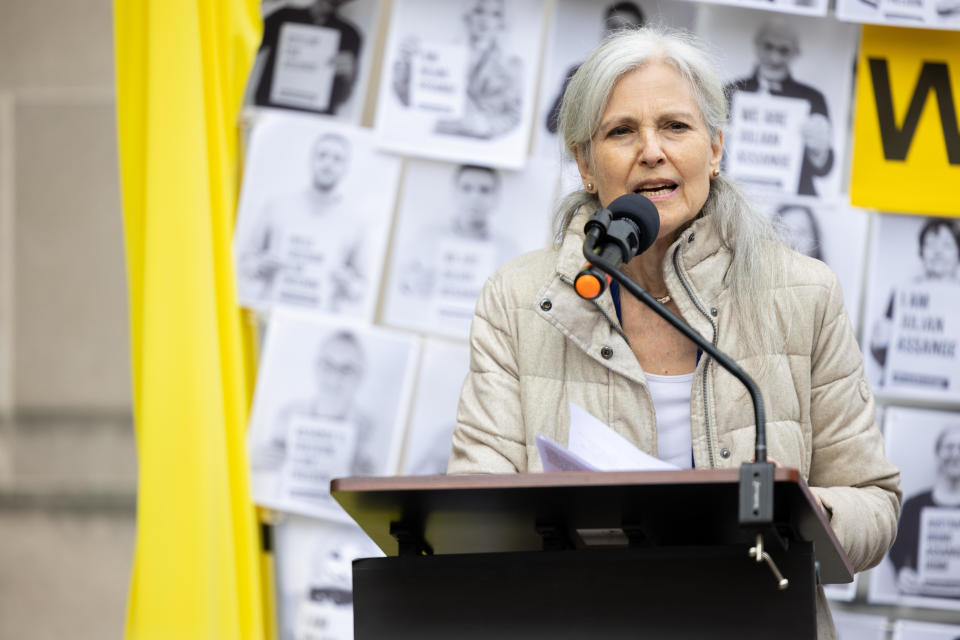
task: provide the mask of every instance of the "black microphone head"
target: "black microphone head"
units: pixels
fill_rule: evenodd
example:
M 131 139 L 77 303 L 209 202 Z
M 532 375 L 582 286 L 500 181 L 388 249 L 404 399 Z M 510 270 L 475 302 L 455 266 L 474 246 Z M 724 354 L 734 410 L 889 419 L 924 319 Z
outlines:
M 644 196 L 636 193 L 629 193 L 615 199 L 608 206 L 612 219 L 627 219 L 634 223 L 637 228 L 639 245 L 636 254 L 640 254 L 650 247 L 657 238 L 660 227 L 660 220 L 658 211 L 654 203 Z

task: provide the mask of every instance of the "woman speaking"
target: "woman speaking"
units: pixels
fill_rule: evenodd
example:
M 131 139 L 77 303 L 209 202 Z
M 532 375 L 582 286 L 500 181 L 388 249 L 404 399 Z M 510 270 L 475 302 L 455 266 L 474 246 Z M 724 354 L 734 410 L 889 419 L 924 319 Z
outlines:
M 895 538 L 900 501 L 899 472 L 885 457 L 870 390 L 836 276 L 827 266 L 783 246 L 771 224 L 752 209 L 735 184 L 719 172 L 728 104 L 718 75 L 704 50 L 690 36 L 646 28 L 616 33 L 601 44 L 571 79 L 561 105 L 559 133 L 578 164 L 584 187 L 564 198 L 558 210 L 558 245 L 517 258 L 490 277 L 478 301 L 471 331 L 471 365 L 461 395 L 449 469 L 450 473 L 502 473 L 542 470 L 534 439 L 538 433 L 566 443 L 570 401 L 581 406 L 644 451 L 687 468 L 735 467 L 752 457 L 755 431 L 752 403 L 741 383 L 644 305 L 615 286 L 592 302 L 578 297 L 572 282 L 583 266 L 584 224 L 592 213 L 625 193 L 641 193 L 655 204 L 661 221 L 655 244 L 623 266 L 624 272 L 739 364 L 759 383 L 767 413 L 768 450 L 772 459 L 801 472 L 830 519 L 831 524 L 856 571 L 878 563 Z M 817 624 L 821 639 L 835 636 L 822 590 Z

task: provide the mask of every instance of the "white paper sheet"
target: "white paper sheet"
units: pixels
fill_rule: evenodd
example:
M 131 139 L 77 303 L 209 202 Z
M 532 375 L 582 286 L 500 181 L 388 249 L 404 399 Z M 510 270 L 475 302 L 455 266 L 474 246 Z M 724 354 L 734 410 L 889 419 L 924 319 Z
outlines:
M 568 471 L 579 470 L 612 471 L 672 470 L 680 468 L 641 451 L 618 433 L 577 405 L 570 403 L 570 425 L 568 443 L 566 448 L 547 437 L 538 434 L 536 440 L 545 471 Z

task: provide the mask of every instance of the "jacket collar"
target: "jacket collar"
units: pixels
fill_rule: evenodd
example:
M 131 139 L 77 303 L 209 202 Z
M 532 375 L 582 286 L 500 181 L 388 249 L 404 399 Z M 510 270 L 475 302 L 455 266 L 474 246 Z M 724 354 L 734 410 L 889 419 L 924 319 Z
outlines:
M 554 310 L 543 315 L 595 359 L 631 378 L 639 377 L 639 368 L 616 318 L 616 313 L 609 290 L 593 302 L 580 299 L 571 285 L 586 261 L 581 248 L 585 237 L 583 228 L 593 211 L 585 211 L 573 217 L 559 249 L 556 267 L 557 278 L 540 292 L 540 299 L 551 299 Z M 695 220 L 668 249 L 662 266 L 668 291 L 676 303 L 683 318 L 709 340 L 715 339 L 717 308 L 726 289 L 724 280 L 730 261 L 729 251 L 724 247 L 714 221 L 704 216 Z M 593 352 L 612 341 L 621 343 L 623 348 L 615 349 L 613 357 L 604 362 Z M 599 309 L 606 316 L 605 321 L 595 312 Z
M 729 252 L 724 246 L 714 222 L 705 216 L 695 220 L 668 249 L 662 267 L 666 280 L 675 270 L 673 265 L 674 253 L 678 254 L 680 267 L 692 276 L 696 273 L 696 282 L 689 283 L 696 285 L 697 292 L 711 300 L 716 300 L 726 287 L 724 280 L 730 259 Z M 585 237 L 583 228 L 592 213 L 581 212 L 572 218 L 561 244 L 555 271 L 564 280 L 572 282 L 586 261 L 581 250 Z M 674 297 L 684 292 L 672 288 L 668 280 L 669 293 Z M 709 263 L 709 269 L 698 268 L 704 263 Z

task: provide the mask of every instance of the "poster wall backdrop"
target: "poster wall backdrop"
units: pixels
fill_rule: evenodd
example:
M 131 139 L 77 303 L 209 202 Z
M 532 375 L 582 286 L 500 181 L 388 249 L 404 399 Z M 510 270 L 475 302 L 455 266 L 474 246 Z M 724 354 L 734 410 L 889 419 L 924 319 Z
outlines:
M 580 174 L 557 140 L 557 108 L 568 78 L 609 31 L 644 23 L 697 31 L 716 61 L 731 99 L 723 171 L 745 185 L 757 209 L 771 217 L 787 244 L 837 271 L 878 404 L 904 401 L 940 411 L 891 408 L 888 435 L 891 457 L 900 468 L 915 545 L 849 584 L 830 588 L 839 636 L 847 640 L 889 638 L 893 616 L 924 618 L 924 609 L 877 610 L 863 601 L 869 588 L 871 602 L 946 609 L 930 621 L 957 614 L 956 560 L 933 561 L 953 547 L 956 504 L 935 489 L 937 472 L 952 459 L 952 439 L 938 447 L 939 425 L 960 415 L 960 229 L 959 128 L 960 31 L 867 28 L 855 87 L 859 21 L 959 28 L 960 0 L 720 0 L 711 3 L 661 0 L 263 0 L 264 40 L 248 86 L 250 134 L 234 244 L 239 298 L 267 328 L 247 440 L 255 501 L 274 510 L 279 608 L 282 638 L 340 640 L 352 638 L 349 560 L 379 553 L 327 494 L 330 477 L 445 472 L 460 389 L 469 361 L 468 332 L 478 292 L 493 270 L 520 253 L 548 247 L 556 197 L 582 187 Z M 940 638 L 943 630 L 908 622 L 897 627 L 898 638 Z M 854 153 L 850 107 L 854 87 L 859 90 Z M 877 212 L 850 206 L 850 160 L 854 163 L 854 201 Z M 935 502 L 915 509 L 924 493 Z M 378 86 L 376 104 L 364 98 Z
M 858 64 L 857 97 L 851 190 L 853 205 L 881 210 L 948 216 L 960 216 L 960 140 L 957 112 L 960 104 L 960 37 L 957 33 L 886 27 L 864 26 Z M 909 184 L 925 186 L 919 189 L 904 189 Z

